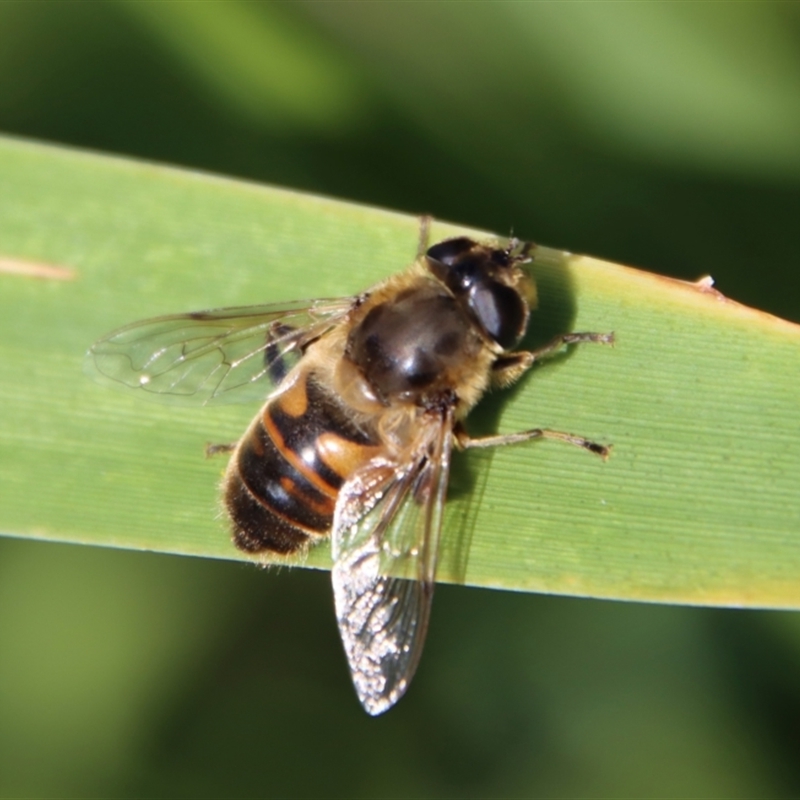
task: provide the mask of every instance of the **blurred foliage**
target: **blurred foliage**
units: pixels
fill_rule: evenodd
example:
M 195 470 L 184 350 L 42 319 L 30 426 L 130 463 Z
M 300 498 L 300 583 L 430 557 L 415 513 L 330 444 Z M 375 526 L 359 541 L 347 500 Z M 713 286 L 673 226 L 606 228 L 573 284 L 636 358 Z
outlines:
M 789 3 L 339 3 L 335 2 L 31 3 L 0 3 L 0 128 L 5 132 L 212 170 L 477 225 L 691 279 L 710 272 L 725 295 L 798 321 L 800 184 L 800 6 Z M 800 793 L 800 624 L 797 615 L 624 605 L 441 587 L 424 662 L 409 696 L 384 719 L 367 720 L 353 698 L 335 629 L 327 575 L 303 571 L 262 574 L 245 566 L 5 540 L 0 542 L 0 796 L 318 796 L 322 797 L 579 796 L 793 797 Z

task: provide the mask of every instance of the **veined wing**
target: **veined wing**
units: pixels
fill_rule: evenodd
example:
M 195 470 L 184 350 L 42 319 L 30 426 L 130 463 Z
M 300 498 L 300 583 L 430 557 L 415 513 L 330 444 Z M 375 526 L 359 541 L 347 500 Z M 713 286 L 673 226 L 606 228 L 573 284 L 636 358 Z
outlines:
M 351 297 L 220 309 L 159 317 L 133 323 L 109 334 L 94 344 L 86 354 L 87 371 L 101 381 L 126 385 L 155 396 L 162 401 L 197 405 L 262 400 L 301 356 L 303 348 L 343 319 L 353 303 Z
M 334 563 L 332 577 L 337 618 L 355 689 L 365 710 L 373 716 L 385 712 L 404 694 L 415 672 L 425 640 L 432 600 L 443 508 L 447 488 L 452 442 L 452 410 L 430 420 L 414 457 L 405 467 L 377 460 L 357 473 L 342 488 L 335 512 L 332 539 Z

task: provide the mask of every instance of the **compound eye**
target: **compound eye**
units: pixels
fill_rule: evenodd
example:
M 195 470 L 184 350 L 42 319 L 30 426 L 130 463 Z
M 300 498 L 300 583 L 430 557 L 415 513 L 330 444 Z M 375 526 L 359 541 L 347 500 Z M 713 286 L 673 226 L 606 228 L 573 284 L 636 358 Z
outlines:
M 445 241 L 431 247 L 427 252 L 427 267 L 456 296 L 466 293 L 477 282 L 486 280 L 492 267 L 484 252 L 476 251 L 475 242 L 465 237 Z
M 469 293 L 469 306 L 489 336 L 493 339 L 504 349 L 508 349 L 514 345 L 523 334 L 526 321 L 526 312 L 524 302 L 516 290 L 503 284 L 494 282 L 473 285 Z
M 459 237 L 440 242 L 430 247 L 426 252 L 426 256 L 447 266 L 451 266 L 475 246 L 475 242 L 467 237 Z
M 488 279 L 485 260 L 470 255 L 462 258 L 448 269 L 444 281 L 450 290 L 456 295 L 469 291 L 473 285 L 479 282 L 484 282 Z

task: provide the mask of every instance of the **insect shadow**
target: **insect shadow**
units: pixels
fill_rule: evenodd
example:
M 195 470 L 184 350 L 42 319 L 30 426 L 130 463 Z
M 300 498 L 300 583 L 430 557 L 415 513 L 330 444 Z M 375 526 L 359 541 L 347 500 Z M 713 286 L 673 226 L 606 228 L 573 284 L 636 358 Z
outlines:
M 456 515 L 457 536 L 443 538 L 440 561 L 442 573 L 455 583 L 465 583 L 471 545 L 477 517 L 477 510 L 484 501 L 484 492 L 492 460 L 498 448 L 487 448 L 465 452 L 455 451 L 453 455 L 448 493 L 451 513 Z M 577 302 L 573 282 L 563 260 L 556 263 L 537 264 L 535 258 L 529 268 L 535 280 L 537 292 L 537 306 L 532 310 L 526 333 L 516 350 L 534 350 L 541 347 L 560 334 L 572 331 L 577 314 Z M 487 393 L 467 418 L 466 427 L 471 436 L 477 437 L 497 434 L 503 407 L 519 393 L 535 392 L 536 374 L 570 357 L 577 346 L 571 344 L 559 352 L 537 363 L 512 386 Z M 526 420 L 526 428 L 535 428 L 542 422 L 536 419 Z M 522 447 L 536 447 L 538 441 L 513 446 Z

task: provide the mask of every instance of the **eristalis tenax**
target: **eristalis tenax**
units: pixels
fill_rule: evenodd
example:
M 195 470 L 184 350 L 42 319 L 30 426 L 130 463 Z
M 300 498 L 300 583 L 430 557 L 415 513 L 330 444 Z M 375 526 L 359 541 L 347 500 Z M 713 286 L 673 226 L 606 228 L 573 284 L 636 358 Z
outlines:
M 532 260 L 535 245 L 517 240 L 481 242 L 462 236 L 428 246 L 428 218 L 423 218 L 417 259 L 408 269 L 353 297 L 241 307 L 165 316 L 133 323 L 97 341 L 88 356 L 101 375 L 143 391 L 200 404 L 267 396 L 265 403 L 237 444 L 209 449 L 233 451 L 222 486 L 234 544 L 248 554 L 301 554 L 325 537 L 332 538 L 332 579 L 338 624 L 356 692 L 365 710 L 373 716 L 386 711 L 404 694 L 417 667 L 428 626 L 452 450 L 513 444 L 544 438 L 561 440 L 606 458 L 611 448 L 568 433 L 536 428 L 513 434 L 471 438 L 463 425 L 467 414 L 490 387 L 511 385 L 536 362 L 568 345 L 586 342 L 613 343 L 613 334 L 565 333 L 534 351 L 516 350 L 536 302 L 535 284 L 525 265 Z

